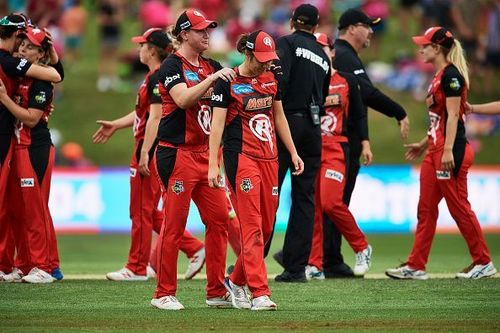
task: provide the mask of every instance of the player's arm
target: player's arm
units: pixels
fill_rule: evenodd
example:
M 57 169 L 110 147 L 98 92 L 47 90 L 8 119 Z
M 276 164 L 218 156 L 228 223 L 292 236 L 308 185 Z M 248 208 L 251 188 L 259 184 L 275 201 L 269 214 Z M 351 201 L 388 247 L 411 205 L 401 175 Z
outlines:
M 47 66 L 47 67 L 36 64 L 33 64 L 26 59 L 9 56 L 2 59 L 2 68 L 5 73 L 9 76 L 14 77 L 18 77 L 27 76 L 32 78 L 51 82 L 56 83 L 61 81 L 61 76 L 54 67 Z
M 500 113 L 500 101 L 496 101 L 492 102 L 483 104 L 471 104 L 467 103 L 467 105 L 466 109 L 467 113 L 471 113 L 487 115 L 499 115 Z
M 106 143 L 109 139 L 117 130 L 133 126 L 136 113 L 133 111 L 120 118 L 111 121 L 103 120 L 97 120 L 96 123 L 101 125 L 99 129 L 92 135 L 93 143 L 97 144 L 102 143 Z

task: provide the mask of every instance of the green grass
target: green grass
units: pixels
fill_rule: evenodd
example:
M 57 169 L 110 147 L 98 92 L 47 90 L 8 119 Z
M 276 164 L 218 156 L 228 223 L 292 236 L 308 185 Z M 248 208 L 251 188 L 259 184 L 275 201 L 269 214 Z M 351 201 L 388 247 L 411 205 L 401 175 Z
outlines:
M 280 308 L 275 313 L 257 313 L 227 309 L 208 309 L 204 304 L 204 280 L 179 281 L 178 297 L 186 307 L 185 311 L 169 312 L 153 309 L 149 304 L 155 285 L 154 281 L 143 283 L 114 283 L 102 280 L 66 280 L 50 285 L 0 284 L 0 332 L 95 332 L 99 331 L 130 332 L 174 331 L 181 332 L 236 332 L 243 331 L 272 332 L 306 332 L 326 331 L 361 332 L 384 331 L 401 332 L 498 332 L 500 328 L 500 278 L 475 281 L 463 281 L 451 279 L 431 279 L 427 281 L 396 281 L 384 279 L 348 279 L 300 284 L 280 284 L 270 281 L 273 298 Z M 129 240 L 127 235 L 102 235 L 98 236 L 59 236 L 62 267 L 65 274 L 104 273 L 122 266 L 126 258 Z M 438 235 L 435 240 L 428 268 L 428 273 L 453 273 L 466 266 L 470 261 L 463 239 L 456 235 Z M 368 235 L 374 250 L 372 273 L 382 273 L 384 269 L 395 265 L 408 254 L 412 241 L 411 235 Z M 494 262 L 500 263 L 500 235 L 487 235 Z M 281 270 L 272 260 L 268 260 L 268 273 L 277 273 Z M 352 264 L 353 257 L 351 249 L 344 248 L 345 259 Z M 283 238 L 280 234 L 274 244 L 274 251 L 281 246 Z M 185 270 L 186 260 L 180 258 L 179 272 Z M 232 254 L 228 257 L 228 264 L 234 261 Z

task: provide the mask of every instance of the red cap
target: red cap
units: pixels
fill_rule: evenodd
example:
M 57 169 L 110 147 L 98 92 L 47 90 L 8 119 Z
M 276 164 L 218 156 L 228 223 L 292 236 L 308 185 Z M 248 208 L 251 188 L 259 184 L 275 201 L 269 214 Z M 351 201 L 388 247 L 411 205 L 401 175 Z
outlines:
M 449 49 L 451 48 L 454 42 L 454 38 L 451 32 L 442 27 L 431 27 L 425 31 L 424 36 L 416 36 L 412 37 L 413 42 L 418 45 L 437 44 Z
M 166 33 L 160 28 L 150 28 L 141 36 L 132 37 L 131 40 L 135 43 L 150 43 L 159 47 L 165 49 L 172 43 Z
M 315 33 L 314 35 L 316 38 L 316 40 L 320 45 L 325 46 L 330 46 L 329 40 L 328 36 L 324 33 Z
M 214 21 L 208 20 L 203 13 L 198 10 L 194 9 L 188 9 L 180 15 L 175 25 L 174 34 L 177 35 L 182 31 L 191 29 L 194 30 L 203 30 L 207 28 L 216 28 L 218 24 Z
M 248 50 L 252 51 L 254 55 L 259 62 L 263 63 L 267 62 L 271 60 L 275 60 L 279 59 L 276 53 L 276 48 L 275 43 L 273 39 L 270 35 L 265 32 L 261 30 L 257 30 L 249 35 L 247 40 L 246 47 Z
M 43 44 L 47 37 L 44 31 L 38 28 L 27 27 L 26 31 L 21 34 L 25 36 L 29 39 L 31 43 L 39 47 L 43 47 Z

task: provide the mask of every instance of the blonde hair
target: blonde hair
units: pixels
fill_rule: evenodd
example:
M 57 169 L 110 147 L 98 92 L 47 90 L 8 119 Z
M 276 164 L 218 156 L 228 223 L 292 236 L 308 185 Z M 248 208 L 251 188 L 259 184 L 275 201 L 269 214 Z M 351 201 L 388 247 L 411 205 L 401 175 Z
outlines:
M 468 88 L 470 88 L 469 77 L 468 65 L 464 55 L 463 49 L 460 43 L 457 39 L 454 39 L 454 43 L 449 51 L 446 55 L 446 60 L 454 65 L 458 70 L 463 77 L 465 81 Z

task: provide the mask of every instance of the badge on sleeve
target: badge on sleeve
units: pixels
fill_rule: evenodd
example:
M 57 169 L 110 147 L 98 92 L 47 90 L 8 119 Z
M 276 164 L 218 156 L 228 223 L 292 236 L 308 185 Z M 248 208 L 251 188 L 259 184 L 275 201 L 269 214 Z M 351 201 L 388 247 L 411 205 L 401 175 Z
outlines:
M 452 78 L 449 86 L 451 86 L 449 87 L 455 91 L 458 91 L 461 87 L 460 83 L 458 79 L 459 78 Z

